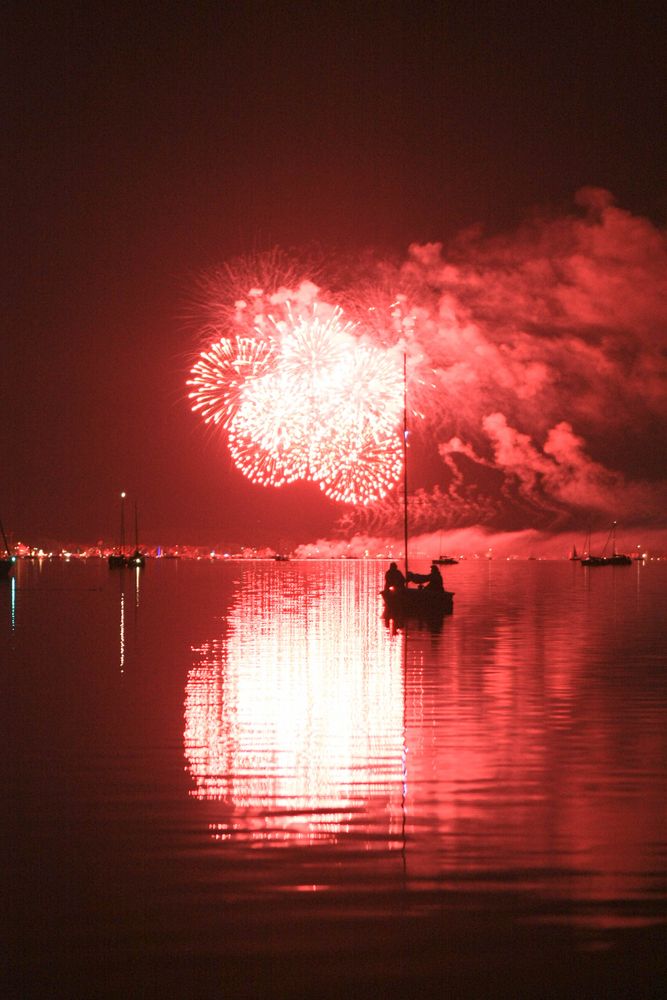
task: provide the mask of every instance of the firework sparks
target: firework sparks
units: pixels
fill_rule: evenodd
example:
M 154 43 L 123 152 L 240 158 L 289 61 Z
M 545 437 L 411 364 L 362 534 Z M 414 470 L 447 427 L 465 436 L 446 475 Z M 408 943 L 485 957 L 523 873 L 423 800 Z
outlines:
M 229 434 L 229 448 L 235 464 L 250 480 L 260 485 L 279 487 L 287 483 L 306 478 L 308 473 L 308 451 L 310 436 L 309 413 L 298 393 L 298 386 L 293 378 L 278 370 L 246 387 L 241 403 L 231 423 Z
M 322 461 L 312 478 L 319 483 L 322 490 L 333 500 L 349 504 L 366 506 L 382 498 L 394 487 L 402 472 L 402 444 L 397 436 L 378 441 L 371 438 L 346 440 L 345 435 L 340 435 L 335 449 L 326 462 Z
M 236 466 L 254 483 L 277 487 L 300 479 L 316 482 L 327 496 L 338 502 L 368 505 L 385 496 L 401 476 L 402 458 L 399 430 L 402 396 L 400 365 L 394 351 L 363 344 L 360 324 L 346 320 L 341 309 L 319 302 L 298 305 L 287 298 L 269 315 L 256 318 L 255 337 L 220 338 L 201 354 L 190 374 L 192 409 L 207 422 L 228 431 L 229 449 Z
M 223 339 L 212 344 L 208 350 L 202 352 L 191 372 L 192 378 L 186 383 L 193 388 L 188 397 L 193 400 L 192 411 L 200 413 L 205 423 L 214 423 L 224 429 L 228 428 L 238 409 L 247 386 L 266 370 L 271 361 L 271 349 L 267 343 L 245 337 L 239 337 L 232 339 Z

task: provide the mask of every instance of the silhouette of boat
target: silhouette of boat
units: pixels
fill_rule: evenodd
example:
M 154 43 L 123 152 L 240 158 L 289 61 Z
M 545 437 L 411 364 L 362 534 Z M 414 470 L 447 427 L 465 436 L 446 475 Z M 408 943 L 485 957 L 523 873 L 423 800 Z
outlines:
M 13 569 L 16 562 L 16 556 L 11 553 L 2 522 L 0 522 L 0 529 L 4 543 L 6 555 L 5 557 L 0 558 L 0 579 L 9 577 Z
M 591 567 L 611 565 L 618 566 L 625 566 L 632 565 L 633 560 L 629 555 L 618 553 L 616 549 L 616 527 L 617 523 L 615 520 L 611 526 L 610 531 L 600 556 L 594 556 L 587 552 L 586 556 L 581 558 L 581 565 Z M 609 556 L 605 555 L 610 540 L 612 544 L 612 554 Z
M 458 564 L 458 560 L 456 558 L 449 556 L 441 554 L 437 557 L 431 561 L 437 565 L 454 565 Z M 439 546 L 442 551 L 442 537 L 443 533 L 440 531 L 440 544 Z
M 610 565 L 632 565 L 632 559 L 629 555 L 617 553 L 607 558 L 606 562 Z
M 125 554 L 125 499 L 126 495 L 123 491 L 121 495 L 120 526 L 119 545 L 115 553 L 108 556 L 108 564 L 110 569 L 124 568 L 127 564 L 127 558 Z
M 440 618 L 453 611 L 453 593 L 446 590 L 437 590 L 431 589 L 427 586 L 411 587 L 407 585 L 398 589 L 389 588 L 382 591 L 385 609 L 385 617 L 399 621 L 407 619 L 414 619 L 422 621 L 429 621 Z
M 607 564 L 607 560 L 605 557 L 599 556 L 588 555 L 581 558 L 580 562 L 582 566 L 593 567 L 598 566 L 602 566 Z
M 135 548 L 132 554 L 127 559 L 127 564 L 136 568 L 143 568 L 145 565 L 145 556 L 140 550 L 138 540 L 138 520 L 137 505 L 135 501 L 134 508 L 135 536 Z
M 432 623 L 441 621 L 444 615 L 453 611 L 453 592 L 423 584 L 430 578 L 409 572 L 408 553 L 409 543 L 407 448 L 408 425 L 407 420 L 407 358 L 404 353 L 403 375 L 404 387 L 403 427 L 403 480 L 405 585 L 385 587 L 381 592 L 384 604 L 384 615 L 386 619 L 400 622 L 409 619 Z M 412 588 L 409 583 L 417 583 Z

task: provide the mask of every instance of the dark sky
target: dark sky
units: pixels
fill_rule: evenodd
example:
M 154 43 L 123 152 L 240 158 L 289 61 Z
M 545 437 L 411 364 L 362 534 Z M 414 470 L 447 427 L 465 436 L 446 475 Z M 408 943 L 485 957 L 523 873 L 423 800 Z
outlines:
M 197 336 L 184 317 L 198 275 L 239 255 L 316 244 L 354 255 L 369 247 L 400 256 L 413 242 L 444 241 L 476 222 L 492 233 L 516 226 L 534 204 L 567 205 L 583 184 L 609 189 L 626 209 L 664 227 L 667 199 L 665 132 L 666 36 L 654 5 L 339 2 L 259 3 L 131 4 L 10 4 L 3 15 L 5 81 L 3 270 L 5 293 L 1 517 L 16 539 L 94 540 L 115 535 L 119 490 L 138 498 L 147 542 L 303 541 L 327 529 L 339 512 L 307 485 L 269 493 L 246 482 L 232 467 L 224 446 L 204 433 L 189 411 L 184 383 Z

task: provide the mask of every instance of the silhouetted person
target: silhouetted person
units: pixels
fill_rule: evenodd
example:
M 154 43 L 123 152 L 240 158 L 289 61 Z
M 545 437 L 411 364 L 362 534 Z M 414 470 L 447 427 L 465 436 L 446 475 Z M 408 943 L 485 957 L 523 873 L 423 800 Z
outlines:
M 402 589 L 405 585 L 405 578 L 402 572 L 398 568 L 396 563 L 392 562 L 385 575 L 385 589 Z
M 443 579 L 439 569 L 436 563 L 432 563 L 427 585 L 427 589 L 443 591 L 444 587 Z

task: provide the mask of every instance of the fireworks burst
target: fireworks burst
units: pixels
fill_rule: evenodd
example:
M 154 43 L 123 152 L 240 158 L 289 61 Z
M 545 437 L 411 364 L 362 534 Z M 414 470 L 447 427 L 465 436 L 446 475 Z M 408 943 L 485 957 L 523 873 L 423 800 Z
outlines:
M 186 383 L 193 388 L 188 397 L 193 400 L 192 411 L 201 413 L 205 423 L 215 423 L 224 429 L 228 428 L 237 411 L 247 387 L 270 366 L 271 358 L 271 348 L 266 342 L 238 337 L 233 339 L 223 339 L 212 344 L 208 350 L 202 352 L 191 372 L 192 378 Z
M 337 502 L 368 505 L 384 497 L 401 476 L 402 453 L 399 429 L 402 406 L 401 366 L 396 351 L 363 344 L 364 331 L 357 323 L 346 320 L 341 309 L 321 302 L 298 304 L 288 298 L 275 303 L 271 313 L 255 318 L 255 337 L 221 338 L 203 352 L 193 367 L 189 381 L 192 410 L 228 433 L 229 449 L 236 466 L 253 482 L 276 487 L 298 480 L 316 481 L 326 495 Z
M 356 505 L 366 506 L 384 497 L 396 483 L 402 473 L 402 445 L 398 436 L 377 441 L 372 438 L 361 439 L 356 435 L 350 435 L 348 440 L 345 434 L 339 436 L 337 446 L 315 472 L 312 477 L 320 486 L 327 496 L 336 501 Z

